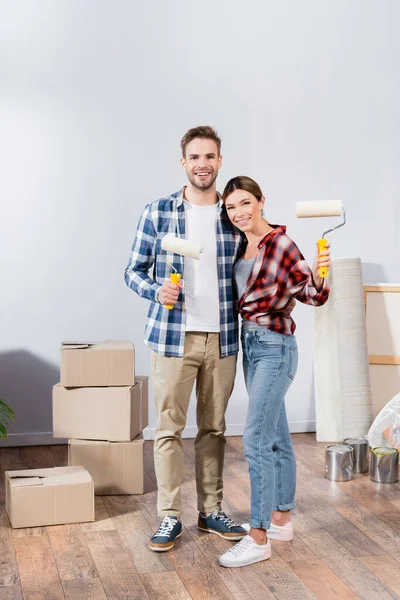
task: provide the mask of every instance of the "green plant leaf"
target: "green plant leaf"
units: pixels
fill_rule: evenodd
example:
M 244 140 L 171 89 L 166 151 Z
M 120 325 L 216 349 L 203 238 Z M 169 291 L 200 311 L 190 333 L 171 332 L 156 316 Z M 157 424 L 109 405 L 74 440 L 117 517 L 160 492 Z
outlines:
M 13 411 L 4 401 L 0 400 L 0 412 L 6 413 L 7 414 L 12 418 L 14 418 L 14 413 Z
M 4 401 L 0 400 L 0 438 L 7 438 L 7 432 L 6 428 L 15 417 L 13 410 L 7 405 Z

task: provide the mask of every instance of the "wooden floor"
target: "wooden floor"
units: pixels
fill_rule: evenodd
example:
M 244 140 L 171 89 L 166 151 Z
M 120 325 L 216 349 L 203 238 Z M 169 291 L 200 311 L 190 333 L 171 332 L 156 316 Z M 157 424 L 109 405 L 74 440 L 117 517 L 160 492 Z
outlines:
M 208 599 L 260 599 L 297 600 L 317 598 L 323 600 L 386 600 L 400 597 L 400 484 L 380 485 L 371 482 L 367 474 L 346 483 L 332 483 L 324 479 L 324 444 L 316 444 L 314 434 L 297 434 L 293 437 L 298 465 L 297 503 L 293 518 L 296 534 L 293 543 L 273 542 L 273 557 L 268 561 L 240 569 L 225 569 L 218 566 L 216 558 L 230 547 L 230 543 L 216 536 L 198 531 L 194 477 L 193 439 L 184 441 L 186 459 L 183 492 L 184 508 L 183 513 L 184 533 L 171 552 L 158 554 L 148 550 L 148 539 L 158 524 L 156 513 L 156 485 L 152 456 L 152 442 L 146 442 L 146 493 L 142 496 L 96 497 L 96 522 L 91 524 L 58 526 L 18 530 L 11 530 L 4 508 L 4 470 L 66 465 L 67 446 L 52 446 L 0 449 L 1 486 L 0 491 L 0 600 L 89 600 L 150 598 L 159 600 Z M 224 510 L 238 522 L 249 521 L 249 482 L 240 438 L 228 438 L 226 457 Z

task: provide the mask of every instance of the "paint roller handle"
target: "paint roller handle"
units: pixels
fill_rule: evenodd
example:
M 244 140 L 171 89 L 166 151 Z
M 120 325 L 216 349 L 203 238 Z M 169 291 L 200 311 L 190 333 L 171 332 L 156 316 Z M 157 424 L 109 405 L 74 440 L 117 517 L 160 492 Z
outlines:
M 318 253 L 319 253 L 323 252 L 326 248 L 327 242 L 329 241 L 325 238 L 322 238 L 317 241 L 318 249 Z M 328 266 L 323 266 L 319 267 L 319 275 L 321 279 L 327 278 L 329 273 L 329 269 Z
M 170 273 L 170 281 L 174 284 L 178 284 L 181 278 L 181 274 L 179 273 L 172 273 L 174 272 Z M 173 306 L 172 304 L 166 304 L 165 307 L 170 310 L 174 307 Z

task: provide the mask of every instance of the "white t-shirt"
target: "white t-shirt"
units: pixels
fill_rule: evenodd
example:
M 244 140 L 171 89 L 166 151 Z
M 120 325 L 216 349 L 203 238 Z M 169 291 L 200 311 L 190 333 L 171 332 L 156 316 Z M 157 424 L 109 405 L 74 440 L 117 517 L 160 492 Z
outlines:
M 209 206 L 201 206 L 193 204 L 185 200 L 185 236 L 188 241 L 199 244 L 204 248 L 200 260 L 184 257 L 184 276 L 183 276 L 186 310 L 186 331 L 220 332 L 219 289 L 217 263 L 216 222 L 219 207 L 219 203 Z

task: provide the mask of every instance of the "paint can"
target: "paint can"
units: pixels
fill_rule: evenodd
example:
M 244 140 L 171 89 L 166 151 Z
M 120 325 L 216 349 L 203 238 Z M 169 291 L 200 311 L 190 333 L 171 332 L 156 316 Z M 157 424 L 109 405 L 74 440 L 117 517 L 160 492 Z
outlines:
M 396 483 L 398 480 L 398 472 L 399 454 L 397 450 L 393 448 L 383 447 L 371 448 L 370 455 L 371 453 L 370 468 L 370 480 L 380 483 Z
M 367 440 L 363 437 L 357 437 L 353 438 L 346 438 L 343 443 L 352 447 L 354 451 L 354 460 L 353 473 L 357 474 L 364 473 L 368 472 L 369 468 L 369 445 Z
M 354 451 L 352 447 L 346 444 L 334 444 L 327 447 L 325 451 L 325 478 L 326 478 L 332 481 L 348 481 L 352 479 L 354 459 Z

